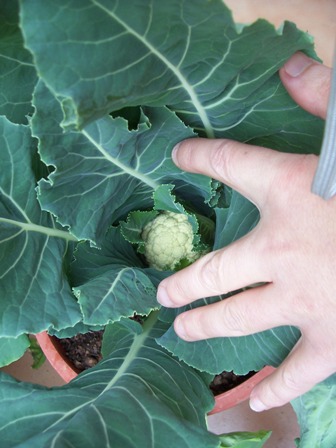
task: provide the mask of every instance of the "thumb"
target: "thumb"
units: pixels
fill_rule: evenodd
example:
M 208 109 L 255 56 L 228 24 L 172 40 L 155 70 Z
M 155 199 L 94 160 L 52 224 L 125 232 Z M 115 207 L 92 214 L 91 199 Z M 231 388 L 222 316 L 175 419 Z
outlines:
M 310 58 L 303 53 L 299 52 L 291 57 L 279 71 L 280 77 L 285 87 L 294 100 L 304 109 L 313 114 L 325 119 L 326 115 L 330 90 L 331 76 L 331 69 Z
M 258 412 L 284 405 L 290 401 L 305 393 L 334 373 L 335 369 L 334 361 L 331 356 L 325 356 L 325 353 L 306 340 L 303 335 L 289 355 L 273 373 L 254 388 L 250 396 L 250 406 L 252 410 Z

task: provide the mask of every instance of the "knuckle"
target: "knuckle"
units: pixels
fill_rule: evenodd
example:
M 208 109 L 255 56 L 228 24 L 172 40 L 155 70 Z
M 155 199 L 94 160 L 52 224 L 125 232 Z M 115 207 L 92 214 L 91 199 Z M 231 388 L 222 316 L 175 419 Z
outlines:
M 284 389 L 294 393 L 295 395 L 300 392 L 301 387 L 301 383 L 298 378 L 297 376 L 292 369 L 284 367 L 281 371 L 282 382 L 283 384 Z
M 221 278 L 221 274 L 224 268 L 221 258 L 220 252 L 216 251 L 207 255 L 203 260 L 202 265 L 199 270 L 199 279 L 200 283 L 204 286 L 209 293 L 215 295 L 219 294 L 223 294 L 224 292 L 220 286 Z
M 261 386 L 261 394 L 263 397 L 262 401 L 267 407 L 280 406 L 285 403 L 289 400 L 301 394 L 300 385 L 296 377 L 295 378 L 289 369 L 282 368 L 278 368 L 277 379 L 269 377 L 271 378 L 263 382 L 259 387 Z
M 298 197 L 300 201 L 302 200 L 300 195 L 297 194 L 298 191 L 310 191 L 311 177 L 313 176 L 318 160 L 317 156 L 314 154 L 291 154 L 290 157 L 282 157 L 283 161 L 280 165 L 274 180 L 274 185 L 280 187 L 282 193 L 277 199 L 281 198 L 286 205 L 289 199 L 293 200 L 293 191 L 297 192 L 294 198 Z M 312 175 L 308 177 L 307 172 Z
M 235 150 L 236 143 L 230 140 L 220 140 L 213 150 L 210 160 L 212 170 L 221 178 L 225 178 L 226 182 L 231 183 L 235 183 L 235 169 L 234 171 L 236 155 L 237 154 Z
M 247 317 L 249 313 L 242 306 L 237 297 L 225 299 L 217 309 L 219 314 L 217 320 L 220 324 L 223 327 L 233 335 L 238 336 L 250 334 L 254 331 L 249 325 L 250 321 Z M 205 263 L 201 266 L 199 278 L 199 282 L 203 284 L 210 295 L 219 295 L 228 293 L 221 284 L 221 280 L 224 269 L 228 272 L 229 267 L 224 265 L 222 254 L 222 251 L 218 250 L 208 255 Z
M 283 393 L 284 389 L 279 387 L 279 386 L 275 381 L 269 380 L 270 381 L 265 381 L 265 384 L 262 384 L 262 402 L 269 408 L 276 406 L 280 406 L 286 402 L 286 400 L 283 395 Z
M 221 319 L 225 326 L 226 330 L 228 330 L 232 336 L 240 336 L 247 335 L 253 333 L 253 329 L 249 325 L 249 319 L 247 319 L 245 313 L 238 304 L 238 300 L 226 300 L 226 303 L 223 304 L 222 311 Z

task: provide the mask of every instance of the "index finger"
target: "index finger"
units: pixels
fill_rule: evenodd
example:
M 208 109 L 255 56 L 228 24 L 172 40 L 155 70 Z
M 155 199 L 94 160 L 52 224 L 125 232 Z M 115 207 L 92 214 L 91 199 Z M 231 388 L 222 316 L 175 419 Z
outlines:
M 244 196 L 260 207 L 264 202 L 268 195 L 269 190 L 277 173 L 281 171 L 284 165 L 293 155 L 282 153 L 265 148 L 242 143 L 236 141 L 224 139 L 212 139 L 194 138 L 183 141 L 174 148 L 172 156 L 175 164 L 183 170 L 206 175 L 222 182 L 236 190 Z

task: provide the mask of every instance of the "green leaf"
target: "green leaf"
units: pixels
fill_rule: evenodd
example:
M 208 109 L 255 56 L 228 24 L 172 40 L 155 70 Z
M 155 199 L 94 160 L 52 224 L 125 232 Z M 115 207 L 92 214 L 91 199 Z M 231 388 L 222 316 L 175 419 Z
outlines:
M 169 105 L 192 127 L 210 137 L 226 135 L 248 139 L 252 136 L 266 137 L 276 133 L 283 136 L 291 131 L 291 116 L 297 114 L 298 109 L 288 97 L 276 73 L 290 55 L 301 49 L 313 54 L 311 38 L 288 22 L 278 32 L 267 21 L 261 20 L 247 27 L 236 27 L 226 7 L 221 0 L 184 2 L 172 0 L 163 5 L 161 0 L 124 2 L 112 1 L 82 1 L 79 5 L 66 8 L 66 0 L 56 2 L 41 0 L 32 3 L 22 2 L 22 26 L 27 46 L 33 52 L 40 75 L 62 103 L 65 116 L 63 127 L 81 127 L 90 121 L 111 111 L 128 106 L 146 105 L 157 106 Z M 130 10 L 137 12 L 130 15 Z
M 23 125 L 15 125 L 2 116 L 0 122 L 0 164 L 2 172 L 0 179 L 0 298 L 0 337 L 15 337 L 27 333 L 37 333 L 49 327 L 61 328 L 73 325 L 80 320 L 79 308 L 69 286 L 65 272 L 69 246 L 74 239 L 71 235 L 57 226 L 52 217 L 40 210 L 35 194 L 36 178 L 35 141 L 31 137 L 29 128 Z
M 21 31 L 18 25 L 18 0 L 2 0 L 0 14 L 0 61 L 1 65 L 0 84 L 0 115 L 6 115 L 9 120 L 19 124 L 27 124 L 27 115 L 32 114 L 32 107 L 31 103 L 33 90 L 37 80 L 35 67 L 33 63 L 31 54 L 24 46 Z
M 133 319 L 123 318 L 116 325 L 115 323 L 106 325 L 103 335 L 101 352 L 104 359 L 109 357 L 116 349 L 120 343 L 119 338 L 119 332 L 115 330 L 120 327 L 124 331 L 128 332 L 137 336 L 141 335 L 143 331 L 141 324 Z
M 159 212 L 155 210 L 151 210 L 149 211 L 133 211 L 129 213 L 125 222 L 120 222 L 120 229 L 122 234 L 126 241 L 137 246 L 137 251 L 142 254 L 144 253 L 144 242 L 141 236 L 144 228 L 146 225 L 158 216 Z
M 260 431 L 255 433 L 249 432 L 242 432 L 230 433 L 226 435 L 220 436 L 221 444 L 221 448 L 260 448 L 264 446 L 265 442 L 270 438 L 271 432 L 267 431 Z
M 206 32 L 210 41 L 216 38 L 216 30 L 212 21 L 223 30 L 221 35 L 225 35 L 226 26 L 232 25 L 231 18 L 226 14 L 226 8 L 218 2 L 205 3 L 198 1 L 194 6 L 178 4 L 175 0 L 164 5 L 160 2 L 134 2 L 128 5 L 114 1 L 91 3 L 85 0 L 79 7 L 65 8 L 65 2 L 36 2 L 27 6 L 23 1 L 22 8 L 22 26 L 26 43 L 34 54 L 41 76 L 57 95 L 62 102 L 69 124 L 78 121 L 82 123 L 95 116 L 130 105 L 149 104 L 158 105 L 169 104 L 172 97 L 178 102 L 180 97 L 201 102 L 191 83 L 183 73 L 185 67 L 192 71 L 196 64 L 209 56 L 209 51 L 202 45 L 198 45 L 197 52 L 188 46 L 191 35 L 198 42 L 200 33 Z M 214 46 L 214 55 L 223 58 L 224 47 L 220 48 L 217 42 Z M 205 60 L 198 69 L 203 79 L 207 65 Z M 164 98 L 158 101 L 157 94 L 162 91 L 162 85 L 166 86 Z M 125 79 L 125 67 L 131 77 Z M 134 87 L 133 78 L 142 89 Z M 48 56 L 49 54 L 57 55 L 52 61 Z M 73 54 L 81 54 L 82 58 L 74 58 Z M 93 57 L 95 64 L 87 64 Z M 113 58 L 107 58 L 106 54 L 113 54 Z M 130 7 L 137 13 L 130 14 Z M 79 30 L 85 26 L 85 34 Z M 83 95 L 86 90 L 85 106 Z M 119 50 L 127 47 L 127 52 Z M 62 76 L 58 75 L 62 66 Z M 205 115 L 200 104 L 199 109 Z M 80 114 L 77 118 L 77 107 Z M 97 28 L 99 33 L 97 43 Z M 35 33 L 38 26 L 39 33 Z M 128 95 L 131 99 L 125 100 Z
M 242 237 L 251 231 L 256 226 L 259 221 L 259 212 L 256 206 L 249 201 L 244 197 L 235 191 L 226 190 L 226 198 L 229 204 L 226 208 L 215 208 L 216 216 L 216 229 L 214 247 L 215 250 L 226 246 Z
M 155 314 L 145 325 L 142 333 L 134 333 L 122 323 L 115 324 L 111 337 L 114 345 L 111 354 L 95 367 L 80 375 L 67 386 L 49 389 L 26 383 L 20 383 L 1 373 L 0 402 L 0 433 L 1 443 L 8 448 L 15 446 L 30 446 L 62 448 L 66 446 L 79 446 L 83 448 L 90 448 L 94 446 L 138 447 L 153 446 L 157 448 L 165 448 L 169 446 L 197 448 L 219 448 L 219 438 L 207 431 L 205 415 L 213 405 L 213 397 L 200 375 L 184 364 L 179 362 L 157 346 L 154 340 L 163 329 L 155 324 Z M 13 407 L 14 401 L 21 404 Z
M 189 195 L 196 196 L 201 203 L 210 200 L 213 193 L 210 179 L 204 176 L 181 172 L 173 163 L 170 155 L 173 147 L 177 141 L 194 135 L 175 115 L 166 108 L 145 109 L 150 124 L 141 122 L 137 130 L 129 130 L 126 120 L 107 116 L 89 125 L 80 132 L 63 132 L 58 123 L 61 118 L 61 112 L 59 104 L 43 84 L 39 83 L 34 96 L 34 105 L 37 111 L 32 121 L 33 134 L 39 138 L 39 150 L 42 160 L 48 165 L 56 167 L 47 180 L 40 180 L 38 194 L 42 208 L 55 214 L 62 225 L 71 227 L 71 232 L 80 239 L 87 239 L 100 244 L 109 226 L 127 215 L 129 211 L 153 207 L 152 193 L 162 183 L 174 183 L 176 187 L 175 192 L 182 197 Z
M 193 244 L 196 250 L 199 243 L 200 243 L 199 226 L 198 222 L 194 213 L 190 213 L 185 206 L 180 203 L 177 199 L 174 193 L 174 185 L 163 184 L 158 187 L 155 191 L 153 196 L 154 200 L 154 209 L 161 211 L 169 211 L 175 213 L 179 213 L 183 214 L 187 216 L 188 220 L 192 227 L 194 235 Z
M 300 438 L 297 446 L 300 448 L 330 448 L 335 445 L 336 435 L 335 419 L 336 411 L 336 375 L 332 375 L 328 379 L 317 385 L 310 391 L 291 402 L 295 412 L 296 412 L 300 428 Z
M 74 286 L 74 291 L 81 308 L 84 323 L 88 325 L 103 325 L 119 320 L 123 317 L 130 317 L 134 314 L 146 315 L 159 307 L 156 298 L 156 292 L 158 283 L 166 274 L 145 267 L 137 256 L 131 244 L 126 241 L 121 234 L 119 228 L 110 228 L 100 250 L 85 243 L 79 244 L 75 254 L 76 261 L 72 265 L 72 282 Z
M 46 357 L 41 348 L 37 340 L 34 336 L 29 336 L 29 350 L 32 356 L 33 360 L 32 369 L 37 369 L 41 367 L 44 363 L 46 359 Z
M 158 341 L 158 343 L 173 353 L 180 359 L 193 367 L 210 373 L 214 375 L 226 371 L 233 371 L 237 374 L 242 375 L 247 373 L 253 370 L 258 371 L 266 365 L 278 366 L 289 353 L 300 336 L 300 332 L 295 327 L 280 327 L 253 335 L 231 338 L 227 337 L 223 338 L 216 338 L 188 343 L 177 337 L 172 327 Z M 214 300 L 208 299 L 202 299 L 194 304 L 201 306 L 219 299 Z M 171 312 L 166 315 L 162 313 L 161 318 L 165 321 L 172 321 Z M 184 308 L 178 312 L 188 309 Z
M 154 206 L 155 210 L 164 211 L 169 211 L 174 213 L 178 213 L 187 214 L 185 209 L 182 204 L 177 201 L 174 192 L 174 185 L 165 184 L 159 186 L 155 191 L 153 196 L 154 200 Z M 193 226 L 194 230 L 198 230 L 198 226 L 195 222 L 195 220 L 189 221 Z
M 8 365 L 22 357 L 30 345 L 30 341 L 26 335 L 22 335 L 16 338 L 0 338 L 0 368 Z
M 196 216 L 199 228 L 199 233 L 201 236 L 202 240 L 209 248 L 213 248 L 215 236 L 215 232 L 216 226 L 214 221 L 208 217 L 197 213 L 194 215 Z

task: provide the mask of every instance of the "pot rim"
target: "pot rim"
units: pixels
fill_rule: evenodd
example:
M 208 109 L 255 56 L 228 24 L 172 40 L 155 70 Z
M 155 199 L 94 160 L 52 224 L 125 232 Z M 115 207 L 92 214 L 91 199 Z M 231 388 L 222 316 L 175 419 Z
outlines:
M 248 399 L 254 387 L 264 379 L 274 372 L 275 368 L 271 366 L 264 366 L 261 370 L 257 372 L 245 381 L 234 388 L 216 396 L 215 397 L 215 407 L 207 414 L 210 415 L 215 414 L 234 407 Z
M 45 356 L 53 368 L 66 383 L 68 383 L 73 379 L 80 373 L 64 355 L 62 346 L 58 343 L 56 338 L 51 336 L 46 332 L 42 332 L 35 335 L 36 338 Z

